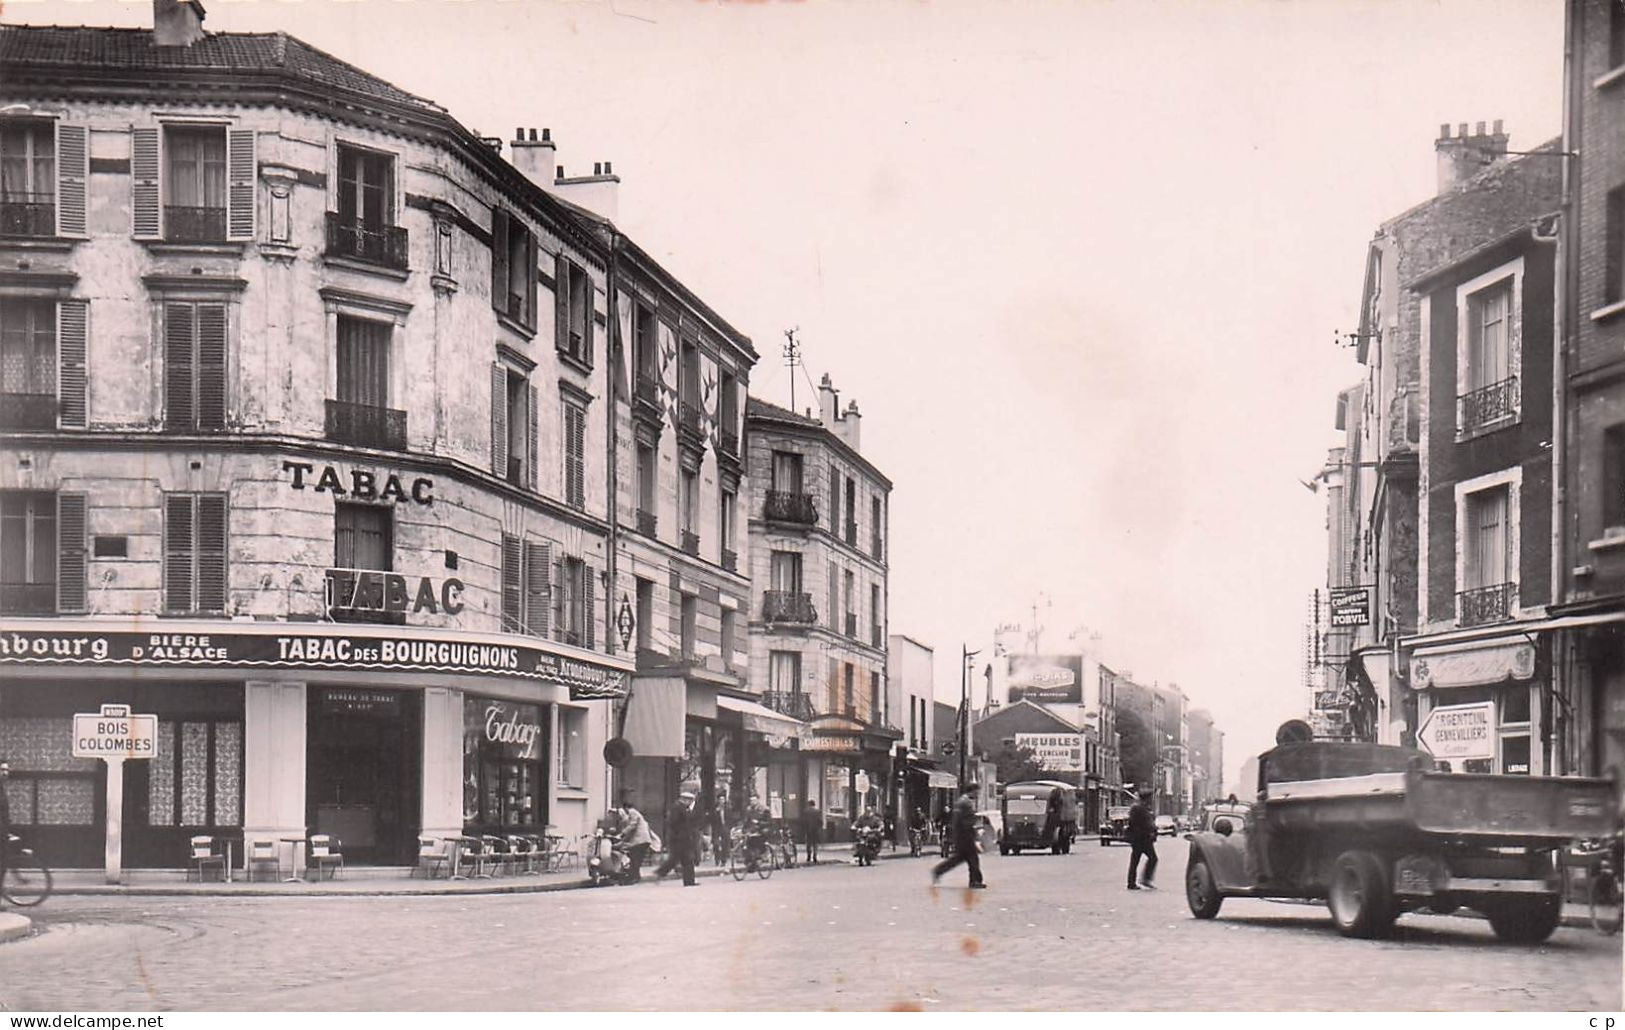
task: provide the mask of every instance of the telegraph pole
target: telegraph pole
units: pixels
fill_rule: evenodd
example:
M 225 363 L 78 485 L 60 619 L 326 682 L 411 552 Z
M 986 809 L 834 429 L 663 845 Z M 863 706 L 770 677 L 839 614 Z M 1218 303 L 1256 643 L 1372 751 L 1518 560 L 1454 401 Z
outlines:
M 970 651 L 967 645 L 962 645 L 962 697 L 960 709 L 959 744 L 959 789 L 962 794 L 968 785 L 968 752 L 970 745 L 970 716 L 969 671 L 971 659 L 977 656 L 979 651 Z
M 795 370 L 801 363 L 800 347 L 794 335 L 799 331 L 799 326 L 784 331 L 786 341 L 782 351 L 785 362 L 790 371 L 790 408 L 792 412 L 796 412 L 795 389 Z

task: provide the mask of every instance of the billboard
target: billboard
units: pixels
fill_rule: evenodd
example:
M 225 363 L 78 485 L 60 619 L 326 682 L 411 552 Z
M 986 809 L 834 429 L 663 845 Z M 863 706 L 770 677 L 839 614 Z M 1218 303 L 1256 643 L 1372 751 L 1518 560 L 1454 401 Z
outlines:
M 1083 662 L 1081 655 L 1052 656 L 1022 655 L 1010 655 L 1007 681 L 1009 701 L 1027 700 L 1040 703 L 1082 704 Z
M 1018 733 L 1014 735 L 1014 746 L 1027 749 L 1034 753 L 1036 761 L 1047 771 L 1061 773 L 1076 773 L 1084 770 L 1085 735 L 1081 734 L 1052 734 Z

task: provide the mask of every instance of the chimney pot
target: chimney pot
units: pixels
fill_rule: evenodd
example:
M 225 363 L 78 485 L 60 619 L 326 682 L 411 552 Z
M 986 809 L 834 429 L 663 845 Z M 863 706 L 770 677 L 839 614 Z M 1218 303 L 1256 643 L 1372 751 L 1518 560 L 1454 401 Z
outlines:
M 1440 126 L 1438 138 L 1442 140 L 1449 139 L 1451 135 L 1449 123 L 1442 123 Z
M 541 129 L 541 138 L 543 142 L 551 142 L 550 129 L 551 128 L 545 127 Z
M 613 174 L 611 162 L 605 161 L 603 165 L 603 174 L 608 175 Z
M 1462 122 L 1464 123 L 1459 123 L 1459 133 L 1460 137 L 1465 138 L 1468 136 L 1468 123 Z
M 523 141 L 525 137 L 524 129 L 521 127 L 515 129 L 514 141 Z
M 1486 124 L 1483 120 L 1476 123 L 1475 135 L 1482 136 L 1486 134 Z
M 602 174 L 602 162 L 595 162 L 593 168 L 593 174 L 596 176 Z
M 1503 135 L 1503 120 L 1497 118 L 1493 123 L 1493 133 L 1496 135 Z
M 556 166 L 556 178 L 561 180 L 565 178 L 565 167 L 561 164 Z
M 160 47 L 187 47 L 204 38 L 205 34 L 202 23 L 206 13 L 202 4 L 196 0 L 153 0 L 153 43 Z

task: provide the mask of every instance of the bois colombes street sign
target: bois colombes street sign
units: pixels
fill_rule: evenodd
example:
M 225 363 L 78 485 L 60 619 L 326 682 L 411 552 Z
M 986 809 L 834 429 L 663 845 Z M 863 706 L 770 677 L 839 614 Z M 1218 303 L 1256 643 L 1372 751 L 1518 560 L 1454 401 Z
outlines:
M 132 715 L 128 705 L 103 704 L 99 713 L 75 713 L 73 720 L 72 756 L 80 758 L 119 759 L 148 759 L 154 756 L 157 733 L 157 716 L 150 714 Z

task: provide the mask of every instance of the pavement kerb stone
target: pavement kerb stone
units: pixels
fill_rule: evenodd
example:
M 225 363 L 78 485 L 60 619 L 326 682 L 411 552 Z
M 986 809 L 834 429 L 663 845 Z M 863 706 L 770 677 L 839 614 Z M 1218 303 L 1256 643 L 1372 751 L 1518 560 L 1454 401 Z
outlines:
M 0 912 L 0 943 L 27 937 L 31 931 L 32 922 L 28 917 L 12 913 Z

